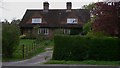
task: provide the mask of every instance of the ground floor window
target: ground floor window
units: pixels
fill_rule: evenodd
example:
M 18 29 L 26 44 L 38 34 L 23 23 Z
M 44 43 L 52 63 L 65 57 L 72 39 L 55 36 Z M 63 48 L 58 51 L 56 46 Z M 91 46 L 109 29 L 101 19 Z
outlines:
M 49 29 L 47 28 L 39 28 L 38 30 L 38 34 L 48 35 L 49 33 Z
M 64 34 L 70 34 L 70 29 L 64 29 Z

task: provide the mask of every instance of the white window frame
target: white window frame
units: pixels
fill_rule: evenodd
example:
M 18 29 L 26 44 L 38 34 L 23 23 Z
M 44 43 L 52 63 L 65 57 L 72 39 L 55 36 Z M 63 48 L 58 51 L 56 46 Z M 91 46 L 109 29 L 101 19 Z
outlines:
M 49 34 L 49 29 L 47 28 L 39 28 L 38 30 L 38 34 L 42 34 L 47 35 Z
M 70 34 L 70 29 L 64 29 L 64 34 Z
M 74 24 L 78 23 L 78 19 L 76 18 L 67 18 L 67 23 Z
M 32 18 L 32 23 L 42 23 L 42 18 Z

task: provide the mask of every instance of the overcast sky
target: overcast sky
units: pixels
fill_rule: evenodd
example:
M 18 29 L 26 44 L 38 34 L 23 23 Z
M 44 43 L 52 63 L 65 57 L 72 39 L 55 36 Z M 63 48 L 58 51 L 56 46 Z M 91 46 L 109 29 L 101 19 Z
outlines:
M 50 9 L 66 9 L 66 2 L 72 2 L 72 8 L 74 9 L 81 8 L 83 5 L 88 4 L 93 2 L 104 1 L 102 0 L 0 0 L 0 20 L 2 20 L 6 19 L 10 21 L 14 19 L 22 19 L 22 18 L 26 11 L 26 9 L 43 9 L 43 2 L 47 1 L 48 2 L 49 2 Z

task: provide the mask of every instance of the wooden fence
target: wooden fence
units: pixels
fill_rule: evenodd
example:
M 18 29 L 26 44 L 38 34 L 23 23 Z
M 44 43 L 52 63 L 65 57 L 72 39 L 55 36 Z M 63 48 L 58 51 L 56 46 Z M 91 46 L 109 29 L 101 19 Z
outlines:
M 29 58 L 30 57 L 35 53 L 38 48 L 40 48 L 40 46 L 34 42 L 33 44 L 29 45 L 22 45 L 22 55 L 23 59 Z

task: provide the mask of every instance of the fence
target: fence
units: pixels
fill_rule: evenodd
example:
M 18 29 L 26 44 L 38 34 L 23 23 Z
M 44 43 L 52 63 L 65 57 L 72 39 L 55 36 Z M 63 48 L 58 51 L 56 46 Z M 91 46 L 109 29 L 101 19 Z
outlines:
M 29 58 L 30 57 L 36 52 L 39 47 L 40 49 L 40 46 L 34 42 L 33 44 L 29 45 L 24 45 L 26 44 L 22 45 L 22 50 L 21 48 L 22 52 L 22 55 L 23 59 Z

